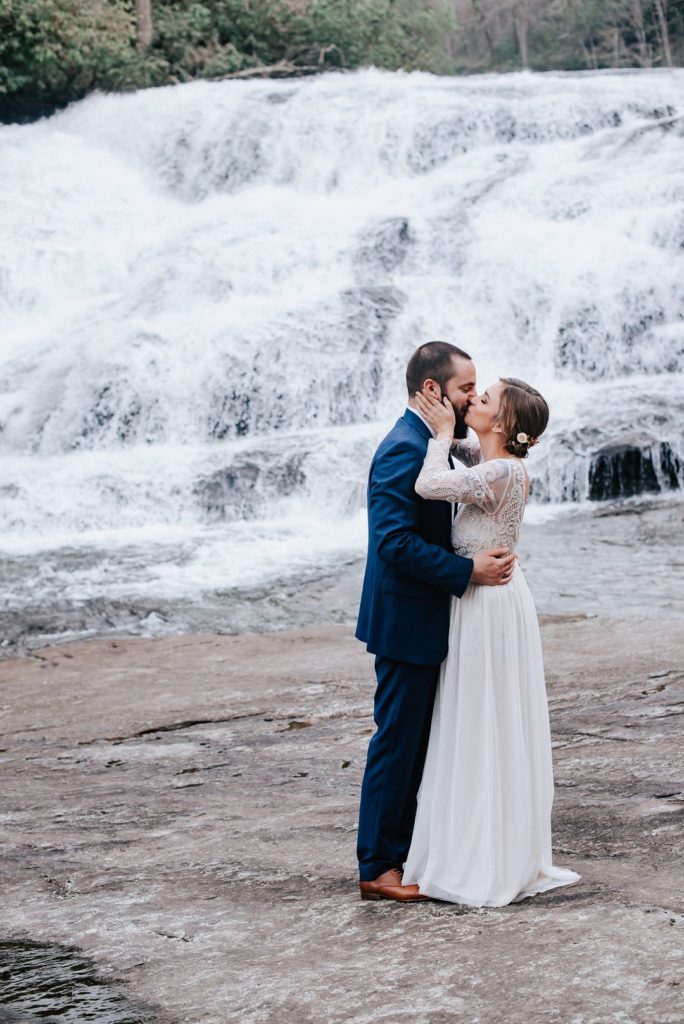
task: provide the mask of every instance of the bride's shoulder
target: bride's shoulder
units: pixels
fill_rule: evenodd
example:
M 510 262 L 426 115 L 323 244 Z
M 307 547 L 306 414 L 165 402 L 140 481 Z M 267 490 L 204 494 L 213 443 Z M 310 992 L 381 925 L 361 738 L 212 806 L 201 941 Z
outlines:
M 504 472 L 508 475 L 517 472 L 526 473 L 522 460 L 514 456 L 507 457 L 503 456 L 489 461 L 486 465 L 492 465 L 496 464 L 500 469 L 501 472 Z
M 484 471 L 486 479 L 491 483 L 497 482 L 502 484 L 510 482 L 514 486 L 519 481 L 523 483 L 527 480 L 527 473 L 520 459 L 513 457 L 501 457 L 485 461 L 479 465 L 479 469 Z
M 485 468 L 495 473 L 499 476 L 509 476 L 516 472 L 515 465 L 522 467 L 520 459 L 509 457 L 501 457 L 488 460 L 480 464 L 482 468 Z

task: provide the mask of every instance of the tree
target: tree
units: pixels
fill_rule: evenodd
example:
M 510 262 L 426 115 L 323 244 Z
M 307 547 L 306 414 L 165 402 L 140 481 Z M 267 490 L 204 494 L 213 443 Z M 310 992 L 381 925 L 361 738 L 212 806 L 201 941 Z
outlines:
M 654 0 L 654 5 L 663 53 L 663 59 L 666 66 L 673 67 L 672 53 L 670 44 L 667 12 L 668 0 Z
M 530 12 L 531 0 L 514 0 L 512 7 L 512 11 L 513 21 L 520 59 L 522 67 L 526 69 L 529 67 L 529 59 L 528 40 L 530 24 Z
M 0 0 L 0 120 L 18 120 L 38 116 L 85 95 L 95 88 L 119 89 L 128 87 L 136 80 L 135 51 L 132 46 L 135 28 L 133 16 L 124 0 Z
M 145 53 L 149 48 L 152 42 L 153 36 L 153 26 L 152 7 L 151 0 L 136 0 L 137 36 L 139 52 Z
M 372 65 L 390 69 L 425 70 L 440 74 L 531 69 L 671 66 L 684 63 L 684 0 L 153 0 L 0 0 L 0 119 L 20 120 L 45 114 L 95 89 L 120 90 L 205 78 L 260 75 L 285 75 Z

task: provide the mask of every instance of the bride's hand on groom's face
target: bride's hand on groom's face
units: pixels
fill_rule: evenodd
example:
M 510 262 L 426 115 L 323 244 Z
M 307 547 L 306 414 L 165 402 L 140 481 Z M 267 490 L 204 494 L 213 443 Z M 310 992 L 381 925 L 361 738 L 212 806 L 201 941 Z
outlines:
M 417 408 L 421 415 L 439 436 L 447 436 L 453 439 L 455 426 L 455 415 L 452 405 L 446 397 L 438 399 L 436 395 L 428 390 L 423 392 L 416 392 L 415 399 Z

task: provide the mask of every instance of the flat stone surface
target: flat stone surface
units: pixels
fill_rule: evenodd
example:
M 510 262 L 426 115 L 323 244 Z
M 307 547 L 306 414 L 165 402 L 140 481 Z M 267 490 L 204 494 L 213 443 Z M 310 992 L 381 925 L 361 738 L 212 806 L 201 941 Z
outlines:
M 354 851 L 359 784 L 372 723 L 373 665 L 346 625 L 233 637 L 200 636 L 80 641 L 0 663 L 3 917 L 0 939 L 28 939 L 79 946 L 104 977 L 118 978 L 134 1002 L 153 1007 L 157 1022 L 333 1024 L 474 1022 L 679 1024 L 682 1019 L 682 819 L 684 803 L 680 717 L 684 711 L 684 622 L 557 615 L 542 618 L 555 760 L 554 857 L 583 875 L 580 883 L 503 909 L 465 909 L 437 902 L 409 907 L 358 900 Z

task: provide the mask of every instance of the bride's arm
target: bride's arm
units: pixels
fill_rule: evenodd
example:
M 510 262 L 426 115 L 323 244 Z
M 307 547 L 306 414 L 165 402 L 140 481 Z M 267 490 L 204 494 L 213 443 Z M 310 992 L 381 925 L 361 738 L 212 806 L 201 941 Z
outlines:
M 478 505 L 488 512 L 494 512 L 500 503 L 511 470 L 507 460 L 496 460 L 490 464 L 482 463 L 470 469 L 457 462 L 453 468 L 449 465 L 450 437 L 430 439 L 422 469 L 416 481 L 415 490 L 423 499 L 440 500 Z
M 423 465 L 415 484 L 415 490 L 421 498 L 432 500 L 445 500 L 453 502 L 465 501 L 465 496 L 469 491 L 465 477 L 467 473 L 466 467 L 457 463 L 456 468 L 452 468 L 449 462 L 449 456 L 451 445 L 449 437 L 429 440 Z

